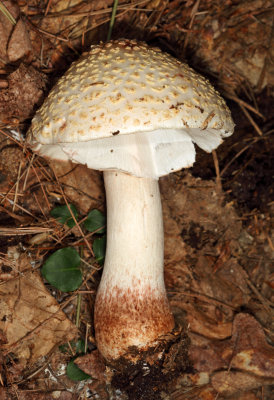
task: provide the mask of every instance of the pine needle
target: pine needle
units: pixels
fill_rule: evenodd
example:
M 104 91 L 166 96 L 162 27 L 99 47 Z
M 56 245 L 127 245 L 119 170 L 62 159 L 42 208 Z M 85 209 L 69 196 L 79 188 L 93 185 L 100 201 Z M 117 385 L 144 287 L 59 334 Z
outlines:
M 115 21 L 115 19 L 117 11 L 118 4 L 119 0 L 114 0 L 114 2 L 112 12 L 111 19 L 110 21 L 109 28 L 107 36 L 107 41 L 109 41 L 111 37 L 112 32 Z

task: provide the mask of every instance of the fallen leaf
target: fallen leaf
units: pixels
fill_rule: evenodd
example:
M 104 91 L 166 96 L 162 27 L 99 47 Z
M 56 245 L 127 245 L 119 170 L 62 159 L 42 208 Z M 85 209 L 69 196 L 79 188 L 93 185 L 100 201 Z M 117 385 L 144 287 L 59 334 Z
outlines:
M 105 371 L 106 367 L 103 359 L 98 351 L 99 350 L 95 350 L 90 353 L 83 356 L 78 357 L 74 362 L 80 369 L 93 378 L 99 380 L 104 381 Z
M 94 208 L 101 208 L 104 204 L 104 187 L 101 173 L 97 171 L 87 168 L 85 165 L 75 164 L 71 162 L 66 162 L 54 160 L 55 161 L 49 161 L 50 166 L 58 177 L 59 182 L 61 183 L 64 191 L 69 201 L 75 205 L 77 209 L 81 211 L 84 214 Z M 58 190 L 58 185 L 54 184 L 54 188 Z
M 257 388 L 263 385 L 269 384 L 273 384 L 273 380 L 266 379 L 256 376 L 250 374 L 245 372 L 237 371 L 221 371 L 216 373 L 212 376 L 211 381 L 212 385 L 217 392 L 220 393 L 231 396 L 231 395 Z
M 237 400 L 261 400 L 261 396 L 259 394 L 259 397 L 254 394 L 253 392 L 249 391 L 247 391 L 247 392 L 239 394 L 237 397 Z
M 7 388 L 1 387 L 0 388 L 0 396 L 1 400 L 7 400 L 6 389 Z
M 8 44 L 8 49 L 7 54 L 10 62 L 14 62 L 23 58 L 24 57 L 29 56 L 32 49 L 28 31 L 25 24 L 22 20 L 23 19 L 19 19 L 16 24 L 14 28 Z
M 245 313 L 240 313 L 235 316 L 233 323 L 232 335 L 231 339 L 220 341 L 207 339 L 192 334 L 193 339 L 189 351 L 189 355 L 193 363 L 194 368 L 200 372 L 210 372 L 218 370 L 222 368 L 234 368 L 251 373 L 258 376 L 266 378 L 274 378 L 274 348 L 270 345 L 267 342 L 262 328 L 255 318 Z
M 193 332 L 195 332 L 209 338 L 220 339 L 222 340 L 231 336 L 232 328 L 232 322 L 227 322 L 219 323 L 215 321 L 208 318 L 207 314 L 200 311 L 195 308 L 195 303 L 188 306 L 192 309 L 187 315 L 187 320 L 189 325 L 189 329 Z
M 261 326 L 255 318 L 248 314 L 241 313 L 236 315 L 233 325 L 233 330 L 231 342 L 231 346 L 233 350 L 233 357 L 231 363 L 232 367 L 247 371 L 260 376 L 265 377 L 274 378 L 274 348 L 267 341 L 263 330 Z
M 60 308 L 61 307 L 45 288 L 40 273 L 32 270 L 27 255 L 19 253 L 19 257 L 14 260 L 14 265 L 18 272 L 17 276 L 3 283 L 0 287 L 0 329 L 5 333 L 6 343 L 1 346 L 5 353 L 11 352 L 18 358 L 20 367 L 23 368 L 28 364 L 34 363 L 39 357 L 47 355 L 52 349 L 56 345 L 73 339 L 77 333 L 77 329 L 66 316 Z
M 223 341 L 212 340 L 208 339 L 196 334 L 190 333 L 191 344 L 189 350 L 189 356 L 192 362 L 194 369 L 197 371 L 205 373 L 210 373 L 220 369 L 227 368 L 227 362 L 222 359 L 223 344 L 222 346 Z M 227 343 L 227 341 L 224 342 Z
M 0 51 L 1 59 L 7 63 L 8 63 L 7 49 L 9 38 L 11 37 L 13 29 L 14 29 L 14 25 L 7 17 L 3 12 L 0 12 L 0 38 L 1 36 L 0 45 Z M 17 4 L 13 1 L 8 0 L 2 2 L 4 6 L 8 11 L 9 14 L 16 20 L 18 17 L 20 10 L 18 4 Z

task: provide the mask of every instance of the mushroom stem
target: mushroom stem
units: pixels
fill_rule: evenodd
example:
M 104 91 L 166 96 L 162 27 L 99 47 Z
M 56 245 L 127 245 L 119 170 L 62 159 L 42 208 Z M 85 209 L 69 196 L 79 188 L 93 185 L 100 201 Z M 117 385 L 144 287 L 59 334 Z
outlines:
M 163 221 L 160 195 L 158 181 L 154 179 L 135 177 L 122 172 L 108 171 L 104 175 L 107 203 L 107 247 L 104 268 L 95 303 L 95 329 L 97 346 L 102 355 L 108 360 L 114 360 L 127 353 L 131 346 L 135 346 L 142 351 L 153 345 L 157 344 L 159 337 L 171 331 L 175 325 L 169 306 L 166 294 L 163 271 L 164 247 Z

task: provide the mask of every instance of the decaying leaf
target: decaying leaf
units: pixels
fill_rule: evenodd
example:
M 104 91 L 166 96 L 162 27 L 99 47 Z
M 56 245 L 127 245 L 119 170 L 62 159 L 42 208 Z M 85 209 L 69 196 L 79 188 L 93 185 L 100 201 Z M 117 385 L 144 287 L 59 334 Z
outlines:
M 23 20 L 19 18 L 20 12 L 19 6 L 13 1 L 2 1 L 5 8 L 7 15 L 1 12 L 0 13 L 0 33 L 1 37 L 0 46 L 0 52 L 1 60 L 5 61 L 6 63 L 15 62 L 29 55 L 32 48 L 30 39 L 28 31 L 26 25 Z M 10 18 L 6 16 L 9 14 Z M 10 20 L 13 19 L 13 22 Z
M 227 368 L 227 363 L 222 358 L 222 354 L 223 348 L 222 343 L 227 342 L 225 341 L 211 340 L 202 336 L 195 334 L 191 333 L 190 336 L 191 340 L 191 344 L 189 350 L 189 356 L 192 361 L 194 369 L 200 372 L 206 373 L 210 373 L 220 369 Z
M 244 372 L 238 371 L 221 371 L 215 373 L 212 377 L 211 381 L 214 388 L 217 392 L 228 395 L 232 396 L 234 394 L 257 388 L 263 385 L 273 384 L 273 379 L 264 379 L 260 377 Z
M 267 342 L 262 328 L 255 318 L 245 313 L 240 313 L 235 316 L 233 323 L 232 335 L 231 339 L 220 341 L 211 341 L 205 338 L 201 339 L 196 338 L 196 344 L 194 341 L 190 347 L 190 355 L 195 369 L 200 372 L 215 371 L 221 369 L 229 369 L 231 368 L 247 372 L 265 378 L 274 378 L 274 348 L 270 345 Z
M 15 23 L 15 21 L 19 14 L 19 9 L 18 5 L 14 2 L 13 2 L 9 0 L 8 1 L 4 1 L 2 2 L 4 7 L 6 11 L 10 16 L 12 18 L 8 18 L 3 12 L 0 12 L 0 33 L 1 37 L 0 44 L 0 52 L 1 58 L 3 61 L 8 62 L 7 52 L 6 54 L 9 39 L 11 35 L 15 25 L 12 23 L 11 19 L 13 18 Z
M 250 372 L 259 376 L 265 377 L 274 378 L 274 347 L 268 344 L 263 330 L 260 324 L 250 314 L 241 313 L 236 315 L 233 325 L 233 330 L 231 342 L 231 346 L 233 350 L 231 363 L 231 367 Z
M 195 308 L 195 304 L 191 304 L 189 307 L 189 311 L 187 315 L 187 320 L 190 326 L 191 331 L 199 333 L 209 338 L 216 339 L 224 339 L 231 336 L 232 326 L 232 322 L 221 322 L 216 324 L 216 321 L 209 318 L 206 314 Z
M 57 302 L 45 288 L 39 272 L 31 270 L 28 257 L 24 254 L 19 254 L 19 258 L 15 259 L 14 267 L 18 272 L 17 276 L 3 283 L 0 287 L 0 331 L 5 333 L 6 343 L 1 346 L 6 354 L 12 352 L 18 359 L 21 368 L 36 361 L 39 357 L 47 355 L 54 346 L 68 340 L 72 340 L 75 336 L 77 332 L 76 328 L 68 319 L 61 309 Z
M 90 353 L 83 356 L 77 358 L 74 362 L 79 368 L 94 379 L 103 381 L 106 367 L 104 361 L 102 357 L 99 353 L 98 350 L 95 350 Z
M 88 213 L 92 208 L 98 209 L 104 202 L 104 190 L 102 176 L 99 171 L 92 170 L 83 165 L 79 165 L 69 162 L 55 161 L 50 161 L 50 165 L 54 172 L 58 177 L 59 182 L 61 183 L 65 193 L 68 198 L 76 207 L 84 213 Z M 62 197 L 61 192 L 59 197 Z M 56 184 L 55 189 L 56 191 Z
M 20 19 L 19 19 L 16 24 L 11 37 L 8 44 L 8 50 L 7 52 L 8 58 L 10 62 L 14 62 L 23 58 L 29 55 L 31 51 L 31 44 L 28 32 L 25 23 Z

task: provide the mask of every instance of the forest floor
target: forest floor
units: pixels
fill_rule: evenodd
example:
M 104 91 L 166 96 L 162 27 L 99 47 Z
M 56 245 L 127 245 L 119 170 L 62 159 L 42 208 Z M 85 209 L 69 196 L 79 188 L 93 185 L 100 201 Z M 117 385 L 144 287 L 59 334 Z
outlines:
M 273 400 L 274 366 L 273 330 L 274 280 L 273 260 L 274 248 L 273 209 L 274 146 L 273 142 L 274 122 L 274 47 L 273 43 L 274 21 L 273 2 L 266 0 L 166 0 L 123 0 L 119 2 L 111 38 L 133 38 L 158 47 L 188 64 L 198 72 L 207 77 L 226 100 L 235 123 L 235 132 L 211 155 L 197 149 L 195 166 L 160 179 L 165 231 L 165 282 L 172 311 L 175 317 L 179 338 L 167 354 L 164 374 L 161 381 L 151 373 L 141 379 L 133 375 L 118 375 L 105 366 L 96 350 L 92 313 L 102 267 L 92 250 L 99 233 L 84 231 L 80 225 L 90 211 L 96 209 L 105 215 L 105 198 L 102 174 L 82 166 L 64 162 L 50 162 L 34 154 L 26 145 L 24 139 L 34 114 L 53 85 L 75 59 L 91 45 L 106 40 L 114 1 L 102 0 L 88 2 L 79 0 L 17 1 L 0 1 L 0 340 L 0 400 L 144 399 L 197 400 Z M 40 268 L 51 254 L 66 247 L 76 247 L 81 253 L 82 284 L 77 290 L 63 292 L 48 283 L 41 274 Z M 78 221 L 74 227 L 59 223 L 50 213 L 55 207 L 72 203 L 78 211 Z M 83 354 L 76 362 L 89 377 L 66 371 L 73 359 Z M 184 354 L 180 371 L 176 371 L 179 354 Z

